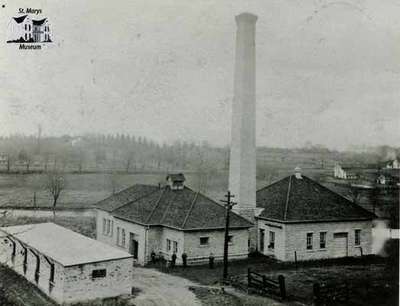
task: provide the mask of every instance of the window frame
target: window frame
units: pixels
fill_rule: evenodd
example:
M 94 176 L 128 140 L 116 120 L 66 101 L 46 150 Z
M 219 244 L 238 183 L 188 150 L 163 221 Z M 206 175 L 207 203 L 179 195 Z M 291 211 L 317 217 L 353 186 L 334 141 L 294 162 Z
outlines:
M 170 252 L 171 250 L 171 240 L 167 238 L 166 241 L 166 248 L 167 252 Z
M 309 250 L 313 250 L 313 234 L 312 232 L 308 232 L 307 234 L 306 232 L 306 249 Z M 310 244 L 309 242 L 310 239 Z
M 275 248 L 275 238 L 276 240 L 275 232 L 273 231 L 269 231 L 269 240 L 268 249 L 270 250 L 274 250 Z
M 320 232 L 320 237 L 319 248 L 322 249 L 326 249 L 327 241 L 326 242 L 327 235 L 327 231 L 324 231 Z
M 208 246 L 209 244 L 210 237 L 208 236 L 202 236 L 204 237 L 199 237 L 199 240 L 200 246 Z M 204 241 L 204 238 L 206 242 L 201 242 Z
M 121 247 L 125 247 L 126 241 L 126 233 L 124 228 L 121 228 Z
M 178 242 L 176 241 L 172 241 L 172 248 L 174 253 L 178 253 Z
M 107 274 L 107 270 L 105 269 L 96 269 L 92 270 L 92 280 L 100 278 L 106 278 Z
M 357 246 L 361 246 L 361 229 L 355 229 L 354 232 L 354 245 Z

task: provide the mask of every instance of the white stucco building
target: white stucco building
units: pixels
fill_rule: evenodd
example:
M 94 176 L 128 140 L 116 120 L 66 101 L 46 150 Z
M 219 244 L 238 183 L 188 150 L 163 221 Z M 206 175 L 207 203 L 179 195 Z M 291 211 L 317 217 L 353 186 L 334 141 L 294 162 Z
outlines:
M 188 264 L 206 263 L 211 253 L 217 261 L 223 259 L 223 253 L 225 218 L 225 208 L 200 193 L 194 191 L 184 185 L 184 178 L 182 174 L 167 176 L 167 186 L 135 185 L 95 204 L 97 215 L 96 227 L 98 240 L 119 248 L 132 254 L 136 263 L 143 265 L 150 261 L 152 251 L 170 261 L 173 252 L 177 257 L 177 264 L 182 263 L 182 254 L 186 252 Z M 248 258 L 248 251 L 249 229 L 253 224 L 231 211 L 229 258 L 234 259 Z
M 117 249 L 95 240 L 79 234 L 53 223 L 42 223 L 0 228 L 0 262 L 8 266 L 31 282 L 52 299 L 61 304 L 67 304 L 101 298 L 114 297 L 131 293 L 132 283 L 132 269 L 133 264 L 132 255 L 122 250 Z
M 298 172 L 295 174 L 287 177 L 275 183 L 257 191 L 257 206 L 261 212 L 256 216 L 258 231 L 258 250 L 264 254 L 285 261 L 304 260 L 356 256 L 371 254 L 372 249 L 372 220 L 377 216 L 323 186 Z

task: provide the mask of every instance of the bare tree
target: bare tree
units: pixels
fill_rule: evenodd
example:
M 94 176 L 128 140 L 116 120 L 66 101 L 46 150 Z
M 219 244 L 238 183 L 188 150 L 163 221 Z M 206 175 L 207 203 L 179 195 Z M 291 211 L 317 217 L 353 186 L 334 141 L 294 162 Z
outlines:
M 47 179 L 46 188 L 52 196 L 53 200 L 53 205 L 52 203 L 53 211 L 53 215 L 55 218 L 55 211 L 57 203 L 57 202 L 62 191 L 65 187 L 65 180 L 64 175 L 60 172 L 59 172 L 55 170 L 50 172 L 47 175 Z

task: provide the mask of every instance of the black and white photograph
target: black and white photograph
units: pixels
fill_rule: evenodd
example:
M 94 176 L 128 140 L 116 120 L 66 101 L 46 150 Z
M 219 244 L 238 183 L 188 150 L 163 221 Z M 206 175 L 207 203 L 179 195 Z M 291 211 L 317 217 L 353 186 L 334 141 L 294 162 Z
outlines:
M 0 0 L 0 306 L 329 306 L 399 306 L 400 115 L 400 1 L 394 0 L 59 0 Z

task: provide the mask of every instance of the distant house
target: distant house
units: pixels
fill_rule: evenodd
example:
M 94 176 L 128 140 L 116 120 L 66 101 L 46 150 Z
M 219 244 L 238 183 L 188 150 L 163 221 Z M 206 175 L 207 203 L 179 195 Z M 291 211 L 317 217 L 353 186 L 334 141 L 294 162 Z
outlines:
M 34 20 L 28 15 L 21 16 L 12 18 L 9 24 L 9 31 L 8 29 L 9 36 L 7 42 L 30 42 L 51 42 L 50 26 L 48 22 L 47 18 L 39 20 Z
M 389 169 L 400 169 L 400 163 L 398 159 L 396 157 L 396 159 L 388 161 L 387 163 L 386 161 L 386 168 Z
M 97 239 L 131 253 L 138 264 L 146 264 L 151 258 L 152 252 L 169 260 L 174 252 L 177 256 L 177 264 L 182 262 L 181 255 L 186 252 L 188 264 L 207 262 L 211 253 L 217 261 L 223 259 L 223 249 L 225 218 L 226 211 L 224 207 L 198 192 L 192 190 L 184 185 L 185 179 L 183 174 L 167 175 L 167 185 L 163 187 L 148 185 L 134 185 L 94 205 L 97 211 Z M 234 259 L 246 258 L 248 254 L 249 229 L 253 224 L 231 211 L 229 258 Z
M 352 172 L 347 169 L 341 167 L 339 163 L 336 163 L 334 167 L 334 176 L 335 178 L 344 179 L 357 179 L 358 177 L 358 175 L 357 174 Z
M 381 174 L 382 175 L 379 175 L 377 179 L 377 183 L 381 185 L 385 185 L 386 183 L 386 179 L 385 175 Z
M 99 298 L 115 297 L 124 294 L 130 294 L 132 285 L 132 268 L 133 262 L 130 254 L 79 234 L 53 223 L 42 223 L 0 228 L 0 262 L 8 266 L 37 286 L 52 299 L 61 304 L 74 303 Z
M 372 233 L 372 221 L 375 215 L 323 186 L 309 178 L 297 173 L 257 191 L 257 208 L 262 210 L 256 217 L 258 229 L 258 250 L 262 253 L 284 261 L 305 260 L 339 257 L 354 256 L 371 253 Z

